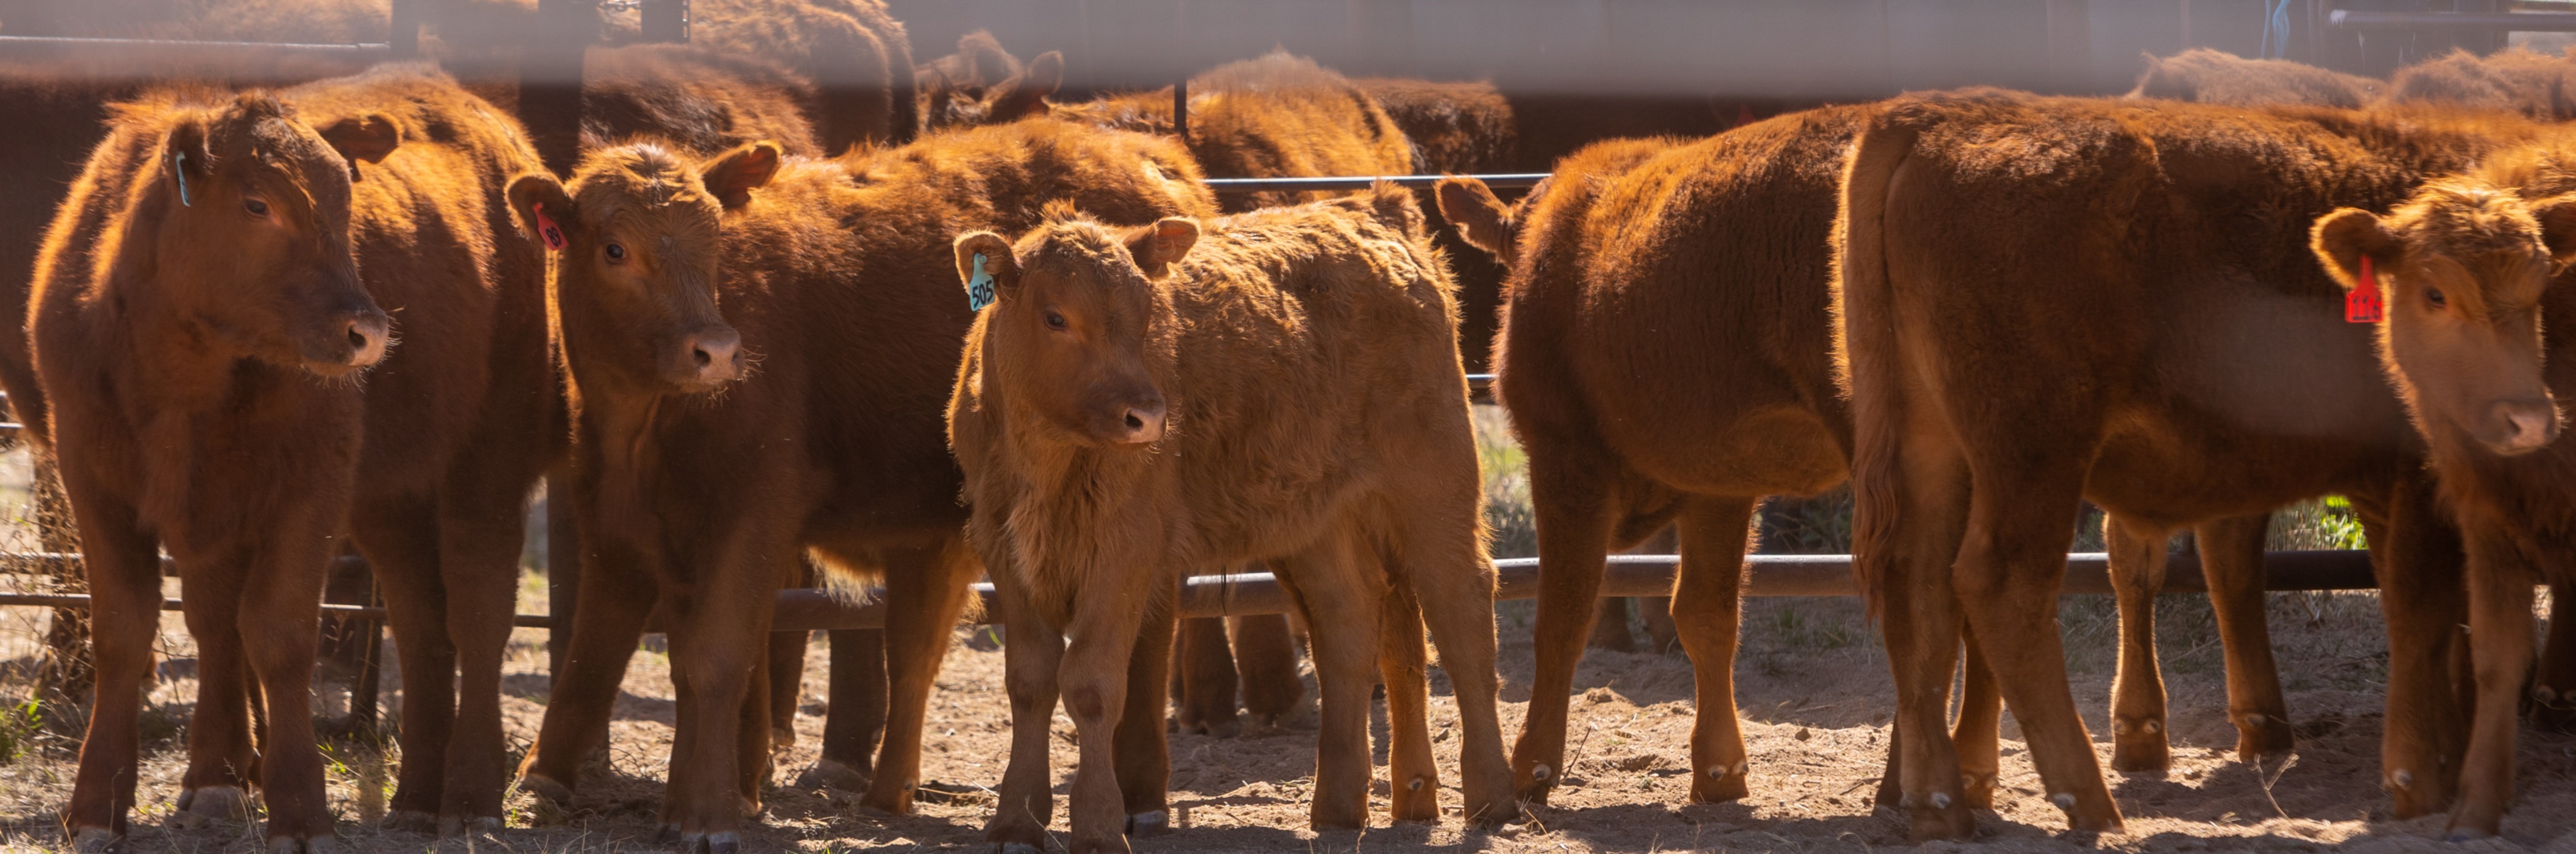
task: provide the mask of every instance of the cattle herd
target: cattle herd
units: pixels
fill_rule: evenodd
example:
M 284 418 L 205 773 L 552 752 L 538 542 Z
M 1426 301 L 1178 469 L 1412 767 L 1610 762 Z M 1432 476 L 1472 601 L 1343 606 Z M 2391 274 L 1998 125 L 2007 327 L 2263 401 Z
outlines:
M 2398 817 L 2449 811 L 2453 838 L 2493 835 L 2512 796 L 2518 724 L 2576 719 L 2576 631 L 2534 638 L 2536 585 L 2576 591 L 2576 464 L 2553 393 L 2575 389 L 2576 290 L 2551 284 L 2576 256 L 2576 57 L 2453 54 L 2378 80 L 2200 50 L 2156 59 L 2127 98 L 2066 98 L 1978 88 L 1791 112 L 1712 134 L 1540 144 L 1489 85 L 1349 77 L 1280 51 L 1193 77 L 1185 137 L 1169 90 L 1060 101 L 1062 57 L 1017 58 L 981 32 L 923 64 L 880 0 L 701 0 L 697 44 L 592 48 L 577 164 L 549 172 L 477 48 L 270 88 L 211 78 L 90 87 L 22 68 L 0 81 L 6 110 L 96 118 L 41 126 L 3 151 L 52 183 L 4 202 L 42 240 L 0 258 L 25 320 L 0 341 L 0 382 L 70 498 L 91 593 L 97 691 L 63 823 L 66 845 L 113 851 L 133 812 L 164 554 L 176 564 L 201 673 L 176 821 L 265 816 L 269 851 L 324 851 L 335 831 L 307 702 L 326 567 L 352 549 L 373 567 L 405 675 L 393 827 L 444 836 L 498 831 L 511 785 L 499 701 L 528 493 L 552 469 L 579 524 L 584 596 L 518 789 L 568 803 L 647 623 L 669 632 L 678 721 L 660 819 L 672 845 L 727 853 L 756 814 L 803 647 L 771 639 L 771 601 L 819 571 L 884 586 L 883 701 L 861 737 L 828 737 L 820 772 L 883 811 L 911 810 L 933 680 L 978 578 L 994 583 L 1014 736 L 987 837 L 1006 851 L 1044 851 L 1055 806 L 1048 742 L 1059 701 L 1081 738 L 1065 845 L 1087 853 L 1169 829 L 1167 722 L 1206 732 L 1274 725 L 1301 693 L 1293 656 L 1302 633 L 1322 700 L 1310 816 L 1318 828 L 1369 824 L 1371 691 L 1383 686 L 1392 819 L 1438 822 L 1443 814 L 1427 719 L 1431 639 L 1458 700 L 1464 822 L 1497 826 L 1544 802 L 1567 768 L 1567 702 L 1610 552 L 1678 529 L 1672 623 L 1698 674 L 1690 799 L 1721 802 L 1749 794 L 1732 684 L 1747 525 L 1763 497 L 1855 487 L 1855 561 L 1897 688 L 1880 803 L 1901 810 L 1917 840 L 1968 837 L 1995 798 L 2002 707 L 2019 720 L 2048 798 L 2078 831 L 2123 827 L 2068 684 L 2055 607 L 2069 528 L 2084 501 L 2103 507 L 2123 647 L 2109 714 L 2114 769 L 2157 772 L 2170 764 L 2151 618 L 2170 537 L 2195 533 L 2225 647 L 2229 714 L 2248 762 L 2290 751 L 2295 735 L 2263 627 L 2263 530 L 2272 509 L 2331 492 L 2360 508 L 2391 636 L 2382 778 Z M 1498 713 L 1494 595 L 1465 371 L 1488 362 L 1528 460 L 1542 566 L 1533 702 L 1508 754 Z M 1513 201 L 1467 176 L 1425 190 L 1215 195 L 1202 178 L 1478 172 L 1535 158 L 1553 175 Z M 1299 618 L 1176 619 L 1181 580 L 1267 562 L 1298 604 Z

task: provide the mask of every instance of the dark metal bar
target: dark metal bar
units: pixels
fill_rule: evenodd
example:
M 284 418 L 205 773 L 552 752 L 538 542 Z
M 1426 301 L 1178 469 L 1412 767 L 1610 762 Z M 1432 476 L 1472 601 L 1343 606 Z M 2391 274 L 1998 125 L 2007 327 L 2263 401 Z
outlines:
M 392 46 L 381 42 L 345 44 L 235 42 L 216 41 L 37 36 L 0 36 L 0 49 L 71 49 L 80 50 L 125 49 L 147 50 L 208 49 L 255 51 L 284 51 L 355 55 L 388 52 Z
M 1189 136 L 1188 81 L 1185 76 L 1173 85 L 1174 135 L 1185 143 Z
M 1744 596 L 1849 596 L 1858 592 L 1847 555 L 1747 555 Z M 1194 577 L 1185 582 L 1181 596 L 1182 617 L 1207 617 L 1284 613 L 1294 606 L 1284 588 L 1268 572 Z M 2266 553 L 2266 590 L 2357 590 L 2374 588 L 2374 578 L 2366 551 L 2289 551 Z M 776 594 L 773 628 L 779 631 L 882 628 L 884 603 L 853 604 L 817 589 L 790 589 Z M 1673 555 L 1611 555 L 1601 596 L 1661 596 L 1669 593 L 1680 558 Z M 2069 595 L 2111 593 L 2104 553 L 2071 553 L 2061 593 Z M 1497 560 L 1499 600 L 1534 599 L 1539 595 L 1539 567 L 1536 558 Z M 2169 555 L 2163 593 L 2205 592 L 2206 586 L 2196 554 Z M 88 596 L 70 594 L 0 594 L 0 606 L 86 607 Z M 321 604 L 322 613 L 384 620 L 383 608 Z M 553 628 L 549 615 L 515 615 L 514 627 Z M 976 584 L 974 590 L 991 614 L 992 585 Z M 163 610 L 181 610 L 181 600 L 168 599 Z
M 2330 13 L 2329 24 L 2332 28 L 2348 30 L 2446 30 L 2576 32 L 2576 13 L 2560 12 L 2508 13 L 2484 12 L 2417 12 L 2337 10 Z
M 1410 175 L 1406 176 L 1359 176 L 1260 178 L 1224 178 L 1206 179 L 1204 183 L 1218 193 L 1240 193 L 1278 191 L 1350 191 L 1367 189 L 1378 181 L 1387 181 L 1409 189 L 1428 189 L 1447 175 Z M 1496 189 L 1529 188 L 1550 176 L 1546 173 L 1513 173 L 1463 176 L 1475 178 Z
M 1848 555 L 1748 555 L 1744 596 L 1849 596 L 1858 593 Z M 1267 572 L 1189 578 L 1181 594 L 1181 614 L 1186 618 L 1286 613 L 1293 605 L 1285 589 Z M 2266 590 L 2361 590 L 2376 586 L 2366 551 L 2286 551 L 2266 554 Z M 851 605 L 819 590 L 781 590 L 772 626 L 778 630 L 874 628 L 883 626 L 883 603 Z M 1679 558 L 1675 555 L 1611 555 L 1600 596 L 1669 596 Z M 2104 553 L 2071 553 L 2062 595 L 2111 593 Z M 1537 559 L 1498 559 L 1497 600 L 1532 599 L 1539 595 L 1539 572 Z M 2162 593 L 2206 592 L 2206 586 L 2196 554 L 2170 555 Z M 991 613 L 992 586 L 980 583 L 973 588 Z

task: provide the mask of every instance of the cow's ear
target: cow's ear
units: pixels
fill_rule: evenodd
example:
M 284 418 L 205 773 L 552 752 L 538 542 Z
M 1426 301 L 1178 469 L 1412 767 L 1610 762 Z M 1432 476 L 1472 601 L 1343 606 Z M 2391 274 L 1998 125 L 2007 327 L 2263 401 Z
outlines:
M 999 294 L 1014 290 L 1019 280 L 1019 271 L 1009 243 L 997 234 L 987 231 L 976 231 L 961 235 L 952 243 L 959 277 L 968 294 L 970 309 L 978 311 L 998 298 Z
M 508 187 L 508 198 L 513 212 L 526 234 L 551 251 L 561 251 L 567 248 L 574 229 L 580 228 L 580 220 L 574 203 L 562 186 L 552 175 L 541 172 L 531 172 L 517 176 Z
M 1151 225 L 1140 227 L 1128 236 L 1126 244 L 1132 258 L 1149 279 L 1160 279 L 1167 275 L 1171 266 L 1184 258 L 1200 237 L 1200 227 L 1196 220 L 1185 217 L 1167 217 Z
M 191 116 L 181 120 L 174 126 L 165 142 L 161 165 L 168 173 L 183 206 L 192 206 L 195 194 L 212 178 L 212 163 L 206 148 L 206 128 L 202 117 Z
M 1017 75 L 995 87 L 988 119 L 991 123 L 1006 123 L 1044 110 L 1044 100 L 1060 89 L 1063 81 L 1063 59 L 1060 52 L 1049 51 L 1030 60 Z
M 371 112 L 341 119 L 319 130 L 321 137 L 353 165 L 359 162 L 379 163 L 400 145 L 402 128 L 394 118 L 384 113 Z
M 1481 180 L 1453 176 L 1442 179 L 1436 187 L 1436 200 L 1443 218 L 1456 228 L 1465 241 L 1500 258 L 1507 258 L 1512 239 L 1511 212 Z
M 764 140 L 746 144 L 719 156 L 705 164 L 701 171 L 703 183 L 726 210 L 737 209 L 747 204 L 753 190 L 766 185 L 778 171 L 783 150 L 777 142 Z
M 2367 211 L 2351 208 L 2342 208 L 2325 215 L 2316 221 L 2312 229 L 2312 248 L 2329 275 L 2347 289 L 2354 288 L 2359 281 L 2362 259 L 2368 256 L 2379 269 L 2389 269 L 2402 253 L 2402 242 L 2389 231 L 2379 217 Z
M 2544 199 L 2531 204 L 2532 212 L 2541 227 L 2544 244 L 2554 259 L 2561 263 L 2576 262 L 2576 192 Z

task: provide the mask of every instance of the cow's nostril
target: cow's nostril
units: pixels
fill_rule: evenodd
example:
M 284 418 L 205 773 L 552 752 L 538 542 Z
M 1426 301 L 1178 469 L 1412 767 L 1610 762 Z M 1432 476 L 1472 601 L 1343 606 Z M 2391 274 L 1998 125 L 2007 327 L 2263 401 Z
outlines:
M 712 365 L 713 360 L 710 354 L 704 348 L 694 350 L 694 357 L 696 365 L 702 368 Z
M 348 333 L 348 338 L 353 348 L 364 350 L 368 345 L 368 338 L 362 331 L 352 328 Z
M 1139 430 L 1143 429 L 1145 425 L 1142 419 L 1134 413 L 1130 411 L 1125 418 L 1125 424 L 1131 430 Z

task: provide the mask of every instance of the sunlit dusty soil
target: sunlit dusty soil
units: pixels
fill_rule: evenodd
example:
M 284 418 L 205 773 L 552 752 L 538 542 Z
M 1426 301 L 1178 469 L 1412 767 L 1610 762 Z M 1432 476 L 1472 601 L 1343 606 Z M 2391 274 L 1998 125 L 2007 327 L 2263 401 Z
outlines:
M 1867 804 L 1883 759 L 1889 692 L 1883 658 L 1854 600 L 1768 599 L 1749 603 L 1737 678 L 1753 760 L 1753 797 L 1735 804 L 1687 805 L 1686 737 L 1694 710 L 1690 669 L 1682 655 L 1592 652 L 1579 675 L 1568 783 L 1524 825 L 1470 833 L 1456 819 L 1318 834 L 1305 828 L 1314 735 L 1307 727 L 1264 738 L 1174 737 L 1175 834 L 1137 841 L 1139 851 L 1248 851 L 1440 848 L 1506 851 L 1861 850 L 1904 844 L 1901 822 Z M 2302 741 L 2295 765 L 2266 774 L 2232 760 L 2233 730 L 2225 722 L 2219 651 L 2204 602 L 2168 595 L 2160 608 L 2177 768 L 2163 778 L 2115 775 L 2111 783 L 2129 823 L 2126 836 L 2071 836 L 2046 802 L 2018 741 L 2007 741 L 2002 809 L 1981 817 L 1981 843 L 2010 849 L 2238 850 L 2259 848 L 2436 849 L 2440 818 L 2388 821 L 2376 762 L 2384 656 L 2375 599 L 2366 594 L 2274 594 L 2270 615 Z M 1008 730 L 999 652 L 956 646 L 947 659 L 926 732 L 926 778 L 958 796 L 931 795 L 912 817 L 862 811 L 853 792 L 791 788 L 794 769 L 810 761 L 822 725 L 823 649 L 811 654 L 799 739 L 749 843 L 755 851 L 905 851 L 976 846 L 1003 763 Z M 586 782 L 571 814 L 531 815 L 526 797 L 514 798 L 509 831 L 439 850 L 596 851 L 647 849 L 666 761 L 673 707 L 666 659 L 640 651 L 618 706 L 611 775 Z M 152 718 L 164 721 L 149 749 L 131 851 L 255 851 L 255 829 L 181 832 L 162 829 L 184 761 L 182 725 L 193 688 L 191 651 L 173 615 Z M 2461 849 L 2576 852 L 2576 738 L 2526 732 L 2520 745 L 2522 794 L 2500 840 Z M 54 812 L 68 797 L 73 743 L 50 735 L 0 773 L 0 848 L 44 851 L 58 846 Z M 343 818 L 342 847 L 365 852 L 424 851 L 434 839 L 378 830 L 390 758 L 355 743 L 333 744 L 332 797 Z M 2093 731 L 2102 734 L 2115 633 L 2107 599 L 2067 598 L 2063 613 L 2077 698 Z M 515 751 L 536 733 L 546 691 L 541 632 L 522 629 L 513 652 L 506 704 Z M 1507 733 L 1516 731 L 1527 700 L 1529 603 L 1507 603 L 1502 614 Z M 1440 682 L 1432 711 L 1446 783 L 1455 786 L 1456 710 Z M 1059 716 L 1054 760 L 1060 781 L 1072 772 L 1072 728 Z M 14 656 L 32 642 L 31 610 L 5 625 Z M 334 715 L 346 700 L 327 686 L 316 708 Z

